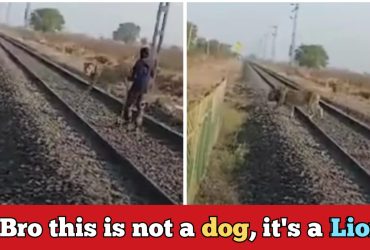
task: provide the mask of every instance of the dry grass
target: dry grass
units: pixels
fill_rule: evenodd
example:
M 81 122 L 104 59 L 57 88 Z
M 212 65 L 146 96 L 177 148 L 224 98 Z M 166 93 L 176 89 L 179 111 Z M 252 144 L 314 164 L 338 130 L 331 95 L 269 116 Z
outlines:
M 223 106 L 223 122 L 218 141 L 211 154 L 207 174 L 200 186 L 199 192 L 195 198 L 195 203 L 202 204 L 239 204 L 238 197 L 233 185 L 233 172 L 239 168 L 245 160 L 245 156 L 248 152 L 248 148 L 247 145 L 239 144 L 237 138 L 238 134 L 242 128 L 247 118 L 247 108 L 249 105 L 245 88 L 241 83 L 231 83 L 227 92 L 224 105 Z
M 355 73 L 348 70 L 343 70 L 331 68 L 319 70 L 315 69 L 302 68 L 292 67 L 286 64 L 282 63 L 278 63 L 273 65 L 274 68 L 285 73 L 287 75 L 295 75 L 311 81 L 323 87 L 331 88 L 333 93 L 339 92 L 343 92 L 349 94 L 358 95 L 359 92 L 363 93 L 362 92 L 370 94 L 370 75 L 366 74 Z M 362 95 L 367 99 L 367 94 Z
M 195 198 L 195 203 L 202 204 L 238 204 L 238 198 L 230 184 L 232 181 L 232 173 L 235 168 L 240 166 L 240 162 L 244 160 L 244 155 L 247 150 L 245 146 L 237 143 L 236 137 L 247 116 L 246 107 L 248 104 L 245 97 L 245 87 L 240 81 L 242 67 L 241 62 L 233 58 L 211 57 L 206 57 L 200 54 L 192 53 L 188 55 L 188 104 L 200 99 L 208 92 L 214 88 L 223 77 L 227 77 L 228 83 L 226 90 L 225 101 L 222 107 L 223 121 L 218 140 L 211 154 L 206 176 L 201 183 L 199 191 Z
M 198 99 L 202 97 L 207 92 L 211 90 L 223 77 L 227 77 L 229 83 L 237 80 L 240 76 L 241 63 L 237 59 L 231 58 L 225 58 L 205 57 L 202 55 L 188 55 L 188 82 L 187 86 L 188 92 L 188 103 Z
M 9 27 L 2 25 L 0 27 L 2 31 L 26 43 L 35 49 L 66 66 L 78 74 L 82 74 L 83 64 L 86 61 L 95 60 L 103 65 L 102 75 L 100 81 L 100 87 L 118 97 L 125 97 L 128 88 L 122 82 L 124 76 L 130 72 L 132 66 L 138 55 L 140 44 L 128 45 L 121 42 L 105 39 L 95 39 L 82 34 L 60 33 L 42 33 L 19 28 Z M 183 80 L 182 69 L 182 49 L 175 47 L 163 48 L 159 56 L 159 65 L 155 88 L 151 92 L 147 98 L 149 102 L 161 107 L 166 107 L 165 113 L 171 112 L 170 115 L 181 121 L 182 117 Z
M 95 39 L 84 34 L 62 33 L 42 33 L 29 30 L 22 28 L 10 28 L 3 25 L 0 28 L 24 40 L 31 40 L 48 46 L 53 47 L 57 50 L 61 51 L 66 48 L 69 52 L 69 54 L 77 54 L 81 55 L 92 54 L 104 55 L 117 63 L 124 61 L 131 61 L 138 56 L 138 52 L 141 44 L 135 44 L 131 45 L 108 39 Z M 182 49 L 175 46 L 168 48 L 163 48 L 159 55 L 160 59 L 159 66 L 165 69 L 182 72 L 183 66 L 182 56 L 183 57 Z
M 370 116 L 370 109 L 368 108 L 370 105 L 370 75 L 353 72 L 347 70 L 343 70 L 331 68 L 319 70 L 315 69 L 310 69 L 299 67 L 292 67 L 284 63 L 274 63 L 264 62 L 265 65 L 282 74 L 287 76 L 298 83 L 303 87 L 315 90 L 325 97 L 336 103 L 343 105 L 352 110 L 357 111 L 367 116 Z
M 223 126 L 221 129 L 219 139 L 211 154 L 208 170 L 206 176 L 202 182 L 199 190 L 194 202 L 198 204 L 238 204 L 238 198 L 230 184 L 232 181 L 232 173 L 243 162 L 245 153 L 248 152 L 244 145 L 238 144 L 235 138 L 245 119 L 245 113 L 239 111 L 227 104 L 225 104 L 224 109 Z

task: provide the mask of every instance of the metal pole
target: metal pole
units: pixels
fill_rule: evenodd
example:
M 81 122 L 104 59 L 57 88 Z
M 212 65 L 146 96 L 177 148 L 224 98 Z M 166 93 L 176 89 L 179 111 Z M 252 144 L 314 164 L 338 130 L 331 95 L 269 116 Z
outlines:
M 151 48 L 152 52 L 155 51 L 156 45 L 156 41 L 158 33 L 159 26 L 160 22 L 161 12 L 162 3 L 163 2 L 159 3 L 159 6 L 157 12 L 156 21 L 154 29 L 154 33 L 153 34 Z
M 157 52 L 158 54 L 160 50 L 163 42 L 163 39 L 165 31 L 165 27 L 166 27 L 170 3 L 166 2 L 164 6 L 162 5 L 163 12 L 164 12 L 163 16 L 162 25 L 160 33 L 159 40 L 157 48 Z
M 275 25 L 271 28 L 273 28 L 272 37 L 273 38 L 272 43 L 271 59 L 273 62 L 275 59 L 275 55 L 276 43 L 276 39 L 278 30 L 278 26 Z
M 263 57 L 263 37 L 261 37 L 259 41 L 258 54 L 258 58 L 262 59 Z
M 187 43 L 187 49 L 189 50 L 192 39 L 193 25 L 190 25 L 189 30 L 189 35 Z
M 7 5 L 6 16 L 6 24 L 9 24 L 9 22 L 11 7 L 12 3 L 8 3 Z
M 268 33 L 264 34 L 263 45 L 263 59 L 266 59 L 267 53 L 267 44 L 268 34 L 266 34 Z
M 297 23 L 298 15 L 299 5 L 298 3 L 294 4 L 294 9 L 291 11 L 294 12 L 294 16 L 290 18 L 294 19 L 293 20 L 293 26 L 292 35 L 291 44 L 289 50 L 290 65 L 293 65 L 295 60 L 294 56 L 295 52 L 296 40 L 296 33 Z
M 152 40 L 151 53 L 151 58 L 154 63 L 154 67 L 155 69 L 158 64 L 158 55 L 160 51 L 163 41 L 167 20 L 169 9 L 170 3 L 166 2 L 167 3 L 160 2 L 158 8 L 155 26 Z M 154 77 L 154 81 L 155 81 L 156 75 L 155 73 Z M 161 24 L 161 28 L 159 32 L 159 27 Z M 159 40 L 158 42 L 157 44 L 157 40 Z
M 208 57 L 210 53 L 210 45 L 209 40 L 207 40 L 206 45 L 206 56 Z
M 31 4 L 30 3 L 26 3 L 26 5 L 24 17 L 24 24 L 25 28 L 28 28 L 29 24 L 29 21 L 30 7 Z

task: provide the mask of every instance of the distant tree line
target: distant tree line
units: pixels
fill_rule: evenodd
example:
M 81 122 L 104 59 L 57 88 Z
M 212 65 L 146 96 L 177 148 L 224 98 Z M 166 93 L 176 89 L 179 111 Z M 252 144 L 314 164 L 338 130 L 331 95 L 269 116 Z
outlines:
M 195 24 L 191 22 L 187 22 L 187 44 L 188 52 L 193 53 L 202 53 L 207 55 L 220 56 L 228 56 L 232 57 L 237 55 L 232 51 L 232 45 L 218 41 L 217 39 L 211 39 L 207 40 L 206 38 L 199 36 L 198 35 L 198 26 Z
M 46 32 L 55 32 L 62 31 L 65 25 L 65 21 L 63 16 L 58 9 L 52 8 L 40 8 L 32 11 L 30 18 L 28 21 L 32 28 L 37 31 Z M 135 43 L 139 41 L 143 45 L 148 45 L 148 39 L 144 37 L 140 38 L 141 27 L 132 22 L 127 22 L 119 24 L 117 29 L 112 33 L 112 39 L 118 41 L 122 41 L 129 44 L 131 43 Z
M 223 56 L 236 56 L 237 54 L 233 52 L 231 44 L 222 43 L 216 39 L 207 39 L 198 35 L 198 26 L 191 22 L 187 22 L 187 48 L 190 53 L 202 53 L 206 55 Z M 29 22 L 32 28 L 37 31 L 46 32 L 57 32 L 63 30 L 65 23 L 64 17 L 59 11 L 58 9 L 52 8 L 42 8 L 36 9 L 31 13 L 31 15 Z M 329 58 L 325 50 L 322 45 L 301 45 L 295 52 L 295 60 L 299 66 L 303 66 L 311 68 L 325 68 L 328 64 Z M 148 38 L 140 38 L 141 26 L 131 22 L 127 22 L 119 24 L 117 29 L 112 34 L 112 39 L 118 41 L 122 41 L 128 44 L 138 42 L 139 38 L 142 45 L 148 45 Z

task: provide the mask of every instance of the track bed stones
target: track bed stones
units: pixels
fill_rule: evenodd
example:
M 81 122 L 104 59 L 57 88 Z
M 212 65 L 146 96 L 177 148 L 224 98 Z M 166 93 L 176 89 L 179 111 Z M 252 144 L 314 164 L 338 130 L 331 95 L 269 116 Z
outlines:
M 354 120 L 349 121 L 345 116 L 350 114 L 343 115 L 343 111 L 339 112 L 325 105 L 324 114 L 323 119 L 314 118 L 315 126 L 320 128 L 323 132 L 337 144 L 345 150 L 347 154 L 348 154 L 358 161 L 359 164 L 365 169 L 370 172 L 370 131 L 364 128 L 364 126 L 358 126 L 357 122 Z M 279 80 L 268 74 L 259 69 L 260 74 L 262 74 L 275 86 L 279 86 L 284 85 L 284 82 Z
M 250 90 L 250 97 L 253 101 L 251 112 L 243 130 L 239 135 L 239 140 L 249 146 L 249 152 L 245 157 L 245 164 L 235 173 L 236 187 L 240 194 L 239 201 L 243 203 L 262 204 L 361 204 L 369 202 L 369 189 L 358 184 L 356 178 L 333 156 L 333 152 L 327 150 L 320 140 L 312 135 L 300 121 L 289 119 L 287 110 L 273 111 L 270 105 L 266 105 L 266 92 L 269 88 L 254 71 L 249 70 L 250 76 L 246 84 Z
M 81 89 L 24 51 L 12 45 L 8 42 L 1 40 L 1 43 L 20 58 L 25 64 L 43 80 L 46 82 L 49 87 L 62 97 L 64 101 L 74 109 L 81 116 L 87 121 L 124 157 L 128 159 L 167 194 L 178 203 L 182 202 L 183 178 L 183 166 L 182 151 L 177 150 L 172 148 L 159 138 L 155 138 L 144 130 L 139 133 L 131 133 L 116 125 L 117 115 L 101 102 L 92 96 L 88 96 L 83 104 L 77 107 L 77 103 L 81 96 Z
M 9 59 L 4 51 L 0 50 L 0 116 L 1 121 L 0 130 L 1 135 L 0 144 L 0 203 L 11 204 L 138 204 L 149 203 L 146 199 L 138 195 L 133 188 L 134 184 L 131 180 L 122 178 L 122 174 L 118 173 L 115 166 L 92 149 L 86 139 L 70 126 L 61 113 L 53 107 L 33 83 L 29 81 L 13 62 Z

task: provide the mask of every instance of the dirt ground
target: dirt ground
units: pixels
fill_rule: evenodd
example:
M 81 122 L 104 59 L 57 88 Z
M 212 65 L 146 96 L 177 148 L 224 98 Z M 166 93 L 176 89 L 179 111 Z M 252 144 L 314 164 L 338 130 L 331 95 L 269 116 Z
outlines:
M 313 74 L 306 73 L 304 69 L 296 70 L 293 71 L 287 67 L 270 63 L 266 63 L 265 66 L 290 79 L 296 82 L 305 88 L 315 90 L 321 95 L 334 103 L 359 113 L 366 117 L 370 117 L 370 78 L 368 79 L 363 75 L 355 73 L 347 73 L 347 75 L 353 75 L 352 79 L 357 75 L 362 78 L 361 81 L 353 79 L 352 81 L 350 76 L 344 77 L 326 77 L 312 76 Z M 322 74 L 330 75 L 329 69 L 327 72 L 323 72 Z
M 245 153 L 244 145 L 237 144 L 236 138 L 237 133 L 247 116 L 246 110 L 249 103 L 245 100 L 245 89 L 244 82 L 241 81 L 242 73 L 242 63 L 236 59 L 208 58 L 193 55 L 188 58 L 188 103 L 192 104 L 194 102 L 201 99 L 208 92 L 212 90 L 215 85 L 225 76 L 228 80 L 224 101 L 223 110 L 223 120 L 218 141 L 212 151 L 208 168 L 207 175 L 201 183 L 198 193 L 195 198 L 194 203 L 199 204 L 224 204 L 237 203 L 237 196 L 235 198 L 233 189 L 229 184 L 232 178 L 231 173 L 242 159 Z
M 210 160 L 207 173 L 200 185 L 199 191 L 195 198 L 194 203 L 199 204 L 237 204 L 239 203 L 237 194 L 234 189 L 232 172 L 237 171 L 243 161 L 244 157 L 248 150 L 245 144 L 239 143 L 237 137 L 240 130 L 245 121 L 248 117 L 248 111 L 250 103 L 247 97 L 247 90 L 244 81 L 237 80 L 229 83 L 226 91 L 223 108 L 223 121 L 218 140 L 210 156 Z M 240 77 L 241 73 L 239 68 L 239 72 L 235 71 L 235 76 Z
M 228 59 L 207 58 L 203 58 L 195 56 L 190 56 L 192 57 L 188 57 L 188 82 L 187 86 L 188 94 L 188 104 L 196 100 L 197 100 L 203 96 L 222 80 L 223 76 L 227 78 L 229 83 L 237 81 L 240 76 L 241 67 L 241 62 L 234 58 Z
M 113 41 L 102 41 L 91 38 L 81 38 L 81 41 L 72 34 L 63 36 L 62 38 L 49 35 L 41 35 L 32 31 L 26 31 L 2 27 L 2 31 L 28 45 L 41 53 L 58 62 L 66 66 L 76 73 L 82 74 L 83 67 L 83 63 L 91 59 L 99 56 L 108 59 L 114 66 L 104 66 L 102 77 L 99 87 L 120 98 L 125 98 L 127 91 L 127 87 L 121 79 L 123 74 L 129 71 L 133 65 L 138 51 L 139 46 L 136 48 L 124 45 Z M 170 49 L 163 52 L 162 58 L 164 62 L 160 66 L 155 86 L 151 91 L 147 98 L 149 105 L 149 113 L 153 113 L 170 120 L 170 124 L 174 123 L 176 127 L 182 127 L 183 86 L 182 67 L 182 55 Z M 116 58 L 108 53 L 114 54 L 114 48 L 121 50 L 116 52 L 122 52 L 122 56 L 118 54 Z M 71 42 L 65 41 L 71 36 Z M 173 65 L 167 68 L 166 65 L 171 65 L 171 60 Z M 95 51 L 91 50 L 96 47 Z M 104 54 L 100 51 L 107 52 Z

